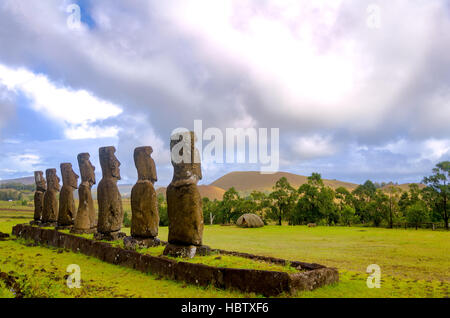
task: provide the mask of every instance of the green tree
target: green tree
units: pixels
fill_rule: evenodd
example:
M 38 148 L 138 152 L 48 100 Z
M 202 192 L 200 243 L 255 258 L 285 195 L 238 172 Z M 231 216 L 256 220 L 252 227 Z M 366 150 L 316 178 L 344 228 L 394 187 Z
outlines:
M 373 182 L 369 180 L 364 183 L 364 184 L 357 187 L 352 193 L 355 196 L 354 205 L 356 211 L 356 215 L 360 217 L 362 223 L 367 223 L 371 220 L 371 216 L 369 212 L 369 208 L 373 210 L 373 203 L 370 207 L 371 202 L 373 202 L 375 198 L 377 190 Z
M 341 213 L 341 217 L 340 219 L 342 224 L 349 226 L 350 226 L 358 221 L 358 217 L 355 214 L 355 209 L 352 207 L 348 205 L 346 205 L 342 208 Z
M 353 206 L 354 204 L 354 197 L 350 191 L 343 187 L 338 187 L 335 192 L 335 196 L 338 202 L 338 206 L 340 211 L 342 211 L 345 206 Z
M 330 224 L 337 223 L 339 218 L 334 201 L 335 193 L 331 188 L 325 187 L 321 175 L 317 173 L 313 173 L 312 176 L 308 177 L 308 182 L 299 187 L 298 192 L 300 196 L 295 209 L 295 224 L 299 224 L 307 222 L 317 222 L 324 219 Z
M 450 229 L 448 225 L 449 221 L 448 203 L 450 192 L 449 180 L 450 176 L 450 161 L 443 161 L 445 162 L 438 163 L 433 170 L 433 175 L 424 178 L 423 182 L 427 185 L 427 189 L 431 196 L 431 200 L 432 204 L 431 208 L 438 212 L 442 217 L 444 221 L 446 230 Z
M 233 218 L 234 219 L 235 218 L 235 214 L 237 213 L 240 200 L 240 198 L 239 194 L 235 189 L 234 187 L 233 187 L 224 193 L 223 198 L 219 206 L 219 216 L 221 220 L 222 224 L 230 224 Z
M 159 226 L 167 226 L 169 225 L 167 207 L 167 203 L 165 198 L 163 194 L 159 194 L 157 197 L 158 203 L 158 208 L 160 220 Z
M 278 180 L 273 188 L 273 192 L 269 196 L 271 203 L 271 209 L 269 213 L 269 217 L 277 221 L 280 226 L 282 225 L 282 220 L 288 218 L 291 214 L 297 197 L 297 193 L 293 187 L 288 182 L 287 178 L 283 177 L 279 180 Z
M 388 202 L 388 220 L 389 228 L 393 229 L 393 225 L 394 221 L 398 216 L 399 209 L 400 193 L 401 190 L 399 188 L 392 185 L 389 185 L 386 192 L 387 192 Z
M 423 201 L 419 201 L 407 207 L 407 220 L 415 226 L 416 230 L 417 230 L 419 225 L 424 222 L 428 221 L 428 213 L 427 208 Z
M 388 195 L 384 194 L 382 190 L 377 190 L 371 201 L 367 205 L 367 209 L 369 217 L 375 227 L 380 226 L 383 220 L 387 218 L 388 212 L 389 211 L 388 204 L 388 200 L 389 202 Z
M 205 224 L 209 224 L 212 225 L 216 223 L 219 217 L 219 208 L 220 202 L 216 199 L 213 201 L 206 197 L 202 198 L 203 208 L 204 220 Z

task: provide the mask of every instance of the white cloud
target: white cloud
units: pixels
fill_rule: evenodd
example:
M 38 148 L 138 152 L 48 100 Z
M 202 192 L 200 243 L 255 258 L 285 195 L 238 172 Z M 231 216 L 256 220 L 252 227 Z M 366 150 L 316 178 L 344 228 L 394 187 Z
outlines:
M 357 165 L 360 158 L 364 163 L 360 172 L 405 170 L 414 175 L 418 164 L 444 156 L 450 134 L 448 122 L 450 111 L 448 84 L 450 80 L 450 22 L 446 1 L 415 1 L 403 0 L 381 5 L 382 27 L 376 30 L 367 28 L 367 6 L 374 1 L 232 0 L 201 1 L 197 0 L 137 0 L 125 5 L 111 0 L 96 0 L 87 7 L 96 27 L 72 33 L 67 27 L 64 7 L 69 1 L 39 1 L 4 0 L 0 6 L 0 28 L 10 32 L 0 34 L 0 62 L 4 65 L 22 65 L 30 70 L 38 66 L 47 72 L 43 80 L 35 78 L 28 94 L 35 102 L 32 106 L 63 122 L 68 139 L 101 136 L 118 136 L 122 160 L 133 169 L 131 153 L 134 146 L 148 143 L 166 153 L 170 131 L 178 126 L 190 127 L 195 119 L 202 119 L 207 127 L 279 127 L 282 135 L 298 137 L 291 148 L 290 138 L 282 139 L 281 149 L 300 148 L 294 155 L 280 154 L 292 165 L 299 159 L 308 159 L 319 168 L 339 160 L 343 148 L 363 154 L 351 162 Z M 55 99 L 62 100 L 66 92 L 77 93 L 69 87 L 84 88 L 77 96 L 79 101 L 96 99 L 93 103 L 69 103 L 71 110 L 66 111 Z M 125 111 L 118 117 L 108 103 L 100 105 L 107 110 L 95 112 L 92 106 L 104 100 Z M 15 73 L 8 77 L 11 89 L 22 86 L 23 73 Z M 142 113 L 147 122 L 121 119 Z M 46 96 L 53 96 L 50 101 L 38 94 L 43 86 Z M 94 120 L 109 122 L 107 127 L 98 125 Z M 342 166 L 336 164 L 334 169 L 340 173 Z M 394 160 L 404 160 L 397 166 Z
M 330 156 L 334 155 L 338 150 L 336 146 L 333 142 L 333 138 L 330 136 L 324 136 L 315 134 L 317 135 L 300 137 L 294 142 L 292 146 L 294 153 L 298 154 L 301 159 L 312 159 Z
M 74 90 L 70 88 L 56 85 L 50 81 L 47 77 L 41 74 L 37 75 L 23 68 L 17 69 L 13 69 L 0 64 L 0 83 L 6 86 L 9 90 L 22 92 L 32 101 L 31 106 L 34 110 L 55 120 L 66 126 L 65 133 L 66 137 L 70 139 L 97 138 L 117 136 L 118 129 L 114 127 L 102 127 L 95 125 L 96 121 L 103 120 L 108 118 L 117 116 L 122 113 L 122 109 L 118 106 L 114 104 L 100 99 L 85 90 Z

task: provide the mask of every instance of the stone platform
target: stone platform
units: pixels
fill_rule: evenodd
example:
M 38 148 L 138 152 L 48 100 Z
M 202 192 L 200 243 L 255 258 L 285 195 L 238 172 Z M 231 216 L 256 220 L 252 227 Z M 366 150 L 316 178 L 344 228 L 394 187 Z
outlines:
M 299 262 L 290 262 L 286 260 L 228 251 L 214 250 L 222 254 L 233 255 L 284 265 L 289 264 L 300 271 L 292 274 L 284 272 L 214 267 L 205 265 L 178 261 L 162 256 L 154 256 L 141 254 L 137 252 L 116 247 L 104 242 L 97 241 L 48 229 L 23 224 L 14 226 L 12 234 L 25 239 L 33 240 L 38 243 L 50 246 L 67 249 L 100 259 L 105 262 L 130 268 L 144 272 L 162 276 L 168 279 L 185 282 L 193 285 L 206 286 L 212 285 L 218 288 L 227 289 L 233 289 L 248 293 L 252 292 L 266 296 L 274 296 L 284 293 L 293 293 L 299 290 L 311 290 L 340 281 L 337 269 L 329 268 L 322 265 Z

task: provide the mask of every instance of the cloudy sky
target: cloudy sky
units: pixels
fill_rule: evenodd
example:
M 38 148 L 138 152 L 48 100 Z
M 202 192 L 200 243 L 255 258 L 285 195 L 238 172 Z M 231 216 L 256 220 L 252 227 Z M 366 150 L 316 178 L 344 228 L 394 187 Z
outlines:
M 318 171 L 326 178 L 361 183 L 368 179 L 376 181 L 417 182 L 439 161 L 450 160 L 450 0 L 401 0 L 389 1 L 335 0 L 141 0 L 130 1 L 108 0 L 50 0 L 46 1 L 1 0 L 0 8 L 0 180 L 32 175 L 32 171 L 56 167 L 62 162 L 72 162 L 77 172 L 76 155 L 81 152 L 90 152 L 99 174 L 98 147 L 116 145 L 118 158 L 122 163 L 122 183 L 134 183 L 136 176 L 132 153 L 135 147 L 145 145 L 153 146 L 161 186 L 170 182 L 172 171 L 168 147 L 171 132 L 178 127 L 193 129 L 194 120 L 202 120 L 204 128 L 280 128 L 280 170 L 306 175 Z M 209 183 L 227 172 L 258 169 L 257 165 L 203 163 L 203 183 Z M 77 24 L 74 3 L 80 7 L 81 24 Z

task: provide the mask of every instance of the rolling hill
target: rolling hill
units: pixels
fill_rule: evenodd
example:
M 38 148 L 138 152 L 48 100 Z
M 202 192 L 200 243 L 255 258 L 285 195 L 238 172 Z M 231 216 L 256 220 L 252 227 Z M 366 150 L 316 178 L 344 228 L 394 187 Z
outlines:
M 227 190 L 233 187 L 239 192 L 250 193 L 254 190 L 265 192 L 266 191 L 272 191 L 272 188 L 279 179 L 283 177 L 286 177 L 289 183 L 296 188 L 307 182 L 307 177 L 290 173 L 280 172 L 273 174 L 262 174 L 259 172 L 246 171 L 244 172 L 232 172 L 225 175 L 212 183 L 211 185 L 217 187 Z M 331 180 L 324 180 L 324 184 L 335 189 L 342 186 L 350 190 L 355 189 L 358 185 L 353 183 Z
M 10 184 L 14 183 L 18 184 L 31 185 L 35 183 L 35 181 L 34 176 L 30 177 L 26 177 L 13 179 L 5 180 L 0 180 L 0 185 L 3 184 Z

